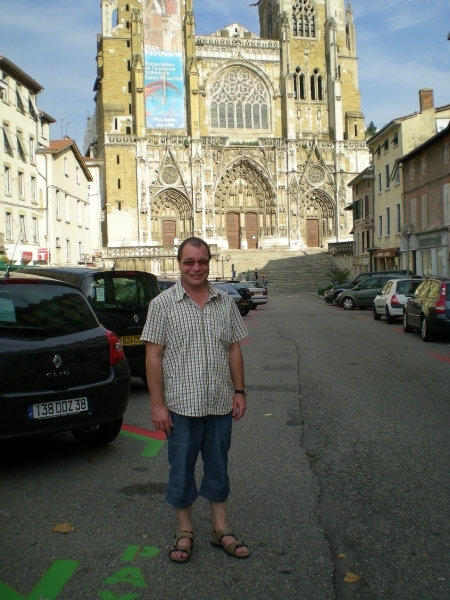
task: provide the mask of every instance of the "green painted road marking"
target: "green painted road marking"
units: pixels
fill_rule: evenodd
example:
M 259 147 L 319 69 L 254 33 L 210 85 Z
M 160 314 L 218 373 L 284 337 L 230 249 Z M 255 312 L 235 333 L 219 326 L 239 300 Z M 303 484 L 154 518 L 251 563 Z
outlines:
M 130 593 L 123 596 L 116 596 L 114 592 L 106 591 L 100 591 L 98 592 L 102 600 L 134 600 L 140 597 L 140 594 L 134 593 Z
M 150 546 L 141 547 L 139 546 L 128 546 L 121 558 L 121 561 L 126 562 L 132 562 L 138 557 L 143 557 L 143 558 L 156 556 L 160 553 L 160 549 L 156 547 Z
M 121 430 L 121 435 L 123 435 L 146 442 L 147 444 L 140 456 L 143 457 L 147 457 L 151 458 L 156 457 L 159 452 L 164 445 L 165 441 L 155 439 L 139 434 L 123 430 Z
M 61 591 L 72 576 L 80 563 L 78 561 L 58 560 L 53 563 L 28 596 L 23 596 L 0 581 L 0 596 L 1 600 L 41 600 L 45 598 L 45 600 L 55 600 Z
M 128 567 L 129 568 L 124 568 L 118 571 L 113 575 L 109 577 L 103 581 L 103 585 L 114 585 L 118 583 L 125 583 L 130 584 L 134 587 L 146 588 L 147 584 L 143 578 L 140 568 Z

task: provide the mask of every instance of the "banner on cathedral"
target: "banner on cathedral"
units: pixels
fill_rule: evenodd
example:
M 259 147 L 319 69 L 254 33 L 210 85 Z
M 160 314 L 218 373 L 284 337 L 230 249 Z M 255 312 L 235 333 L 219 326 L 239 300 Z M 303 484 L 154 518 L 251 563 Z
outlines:
M 152 129 L 172 129 L 185 128 L 185 103 L 184 64 L 180 7 L 181 0 L 143 0 L 145 82 L 146 127 Z

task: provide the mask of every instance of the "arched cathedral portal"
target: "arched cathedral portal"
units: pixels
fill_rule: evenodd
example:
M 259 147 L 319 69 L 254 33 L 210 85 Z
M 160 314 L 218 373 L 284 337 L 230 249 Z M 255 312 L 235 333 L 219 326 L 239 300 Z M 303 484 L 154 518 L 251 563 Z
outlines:
M 193 214 L 192 205 L 186 196 L 176 190 L 170 189 L 166 189 L 156 196 L 153 201 L 152 208 L 152 238 L 163 245 L 173 245 L 175 239 L 183 240 L 193 234 Z
M 230 249 L 245 249 L 258 248 L 258 241 L 260 237 L 273 236 L 276 230 L 276 207 L 274 199 L 275 194 L 268 178 L 263 172 L 261 168 L 246 159 L 242 158 L 229 166 L 219 180 L 215 193 L 216 225 L 219 235 L 226 236 Z
M 316 247 L 321 246 L 326 239 L 333 235 L 335 220 L 335 212 L 333 200 L 327 193 L 320 189 L 316 189 L 307 191 L 302 197 L 298 193 L 291 194 L 291 226 L 293 233 L 295 232 L 298 240 L 303 240 L 308 247 Z

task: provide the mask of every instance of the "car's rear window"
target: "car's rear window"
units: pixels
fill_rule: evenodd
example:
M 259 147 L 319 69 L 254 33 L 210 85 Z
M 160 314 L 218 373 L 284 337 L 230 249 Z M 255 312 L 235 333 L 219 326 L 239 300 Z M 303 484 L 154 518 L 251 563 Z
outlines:
M 132 273 L 128 274 L 121 273 L 108 272 L 104 273 L 99 273 L 94 275 L 94 280 L 87 295 L 88 299 L 95 311 L 110 310 L 147 310 L 150 302 L 160 291 L 156 279 L 139 273 Z
M 236 294 L 236 290 L 232 284 L 226 283 L 214 282 L 213 285 L 218 289 L 226 293 L 231 294 Z
M 97 319 L 90 309 L 82 293 L 65 286 L 40 284 L 18 283 L 0 284 L 0 337 L 55 337 L 77 333 L 93 329 L 99 326 Z
M 410 281 L 401 281 L 397 283 L 397 287 L 396 291 L 400 294 L 413 293 L 422 282 L 421 280 L 412 280 Z

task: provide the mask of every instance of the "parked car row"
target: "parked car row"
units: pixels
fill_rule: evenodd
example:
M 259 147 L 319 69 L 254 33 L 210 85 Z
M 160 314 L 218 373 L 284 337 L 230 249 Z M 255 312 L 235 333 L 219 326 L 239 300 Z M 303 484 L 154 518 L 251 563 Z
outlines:
M 406 277 L 399 275 L 387 275 L 371 276 L 350 289 L 334 289 L 329 292 L 335 292 L 336 297 L 333 303 L 337 306 L 347 310 L 372 308 L 374 320 L 379 320 L 384 316 L 389 325 L 397 319 L 402 319 L 403 331 L 410 332 L 418 329 L 424 342 L 430 341 L 436 333 L 450 333 L 450 279 L 434 276 L 426 278 L 412 276 Z

